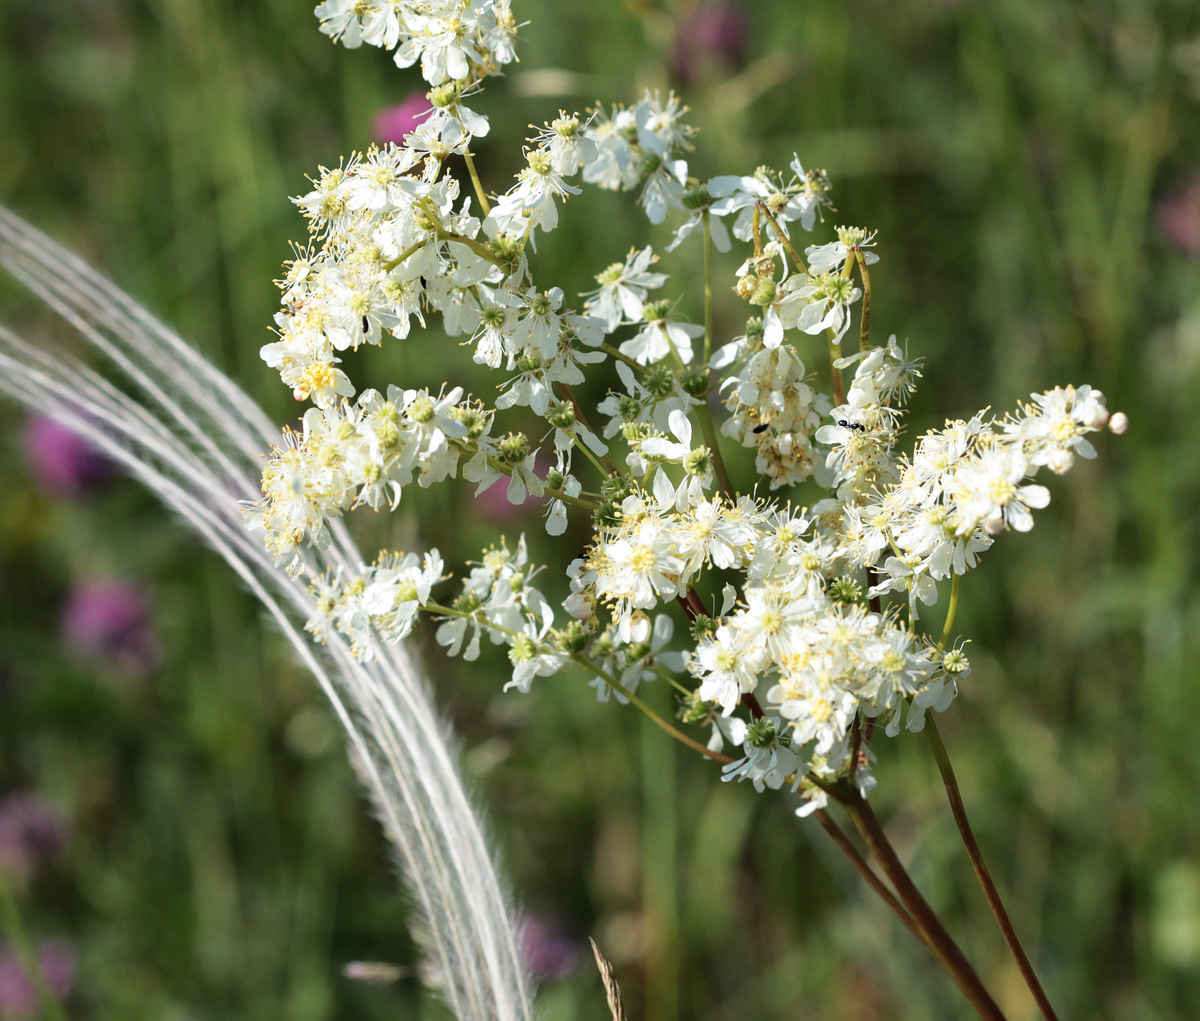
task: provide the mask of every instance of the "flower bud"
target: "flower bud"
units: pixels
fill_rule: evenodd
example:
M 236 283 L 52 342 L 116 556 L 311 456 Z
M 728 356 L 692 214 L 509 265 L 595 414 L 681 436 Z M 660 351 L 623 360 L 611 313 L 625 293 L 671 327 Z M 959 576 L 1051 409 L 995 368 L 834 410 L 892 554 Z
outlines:
M 696 366 L 683 373 L 680 377 L 680 385 L 684 392 L 695 398 L 701 399 L 708 393 L 710 380 L 708 368 L 701 366 Z
M 749 300 L 752 305 L 767 306 L 773 301 L 776 293 L 776 283 L 772 277 L 760 277 Z
M 497 457 L 503 462 L 509 464 L 517 464 L 524 460 L 529 454 L 529 441 L 525 434 L 521 432 L 509 433 L 500 439 L 497 445 Z
M 747 730 L 744 745 L 756 748 L 768 748 L 778 740 L 778 731 L 774 722 L 765 718 L 761 718 L 753 723 Z
M 672 390 L 674 386 L 674 378 L 669 368 L 662 364 L 651 367 L 641 382 L 653 397 L 660 398 L 667 396 Z
M 654 322 L 666 318 L 671 308 L 672 302 L 668 299 L 661 299 L 654 301 L 645 303 L 643 307 L 643 317 L 646 322 Z
M 551 405 L 545 416 L 548 423 L 555 428 L 563 430 L 570 429 L 575 421 L 575 414 L 574 407 L 570 401 L 564 400 Z

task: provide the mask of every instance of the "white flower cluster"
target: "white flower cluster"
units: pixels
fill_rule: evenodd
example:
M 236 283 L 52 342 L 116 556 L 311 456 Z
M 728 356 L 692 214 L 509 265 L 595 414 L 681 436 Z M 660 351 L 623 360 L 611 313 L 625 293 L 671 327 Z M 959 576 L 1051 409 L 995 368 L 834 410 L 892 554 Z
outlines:
M 327 521 L 357 506 L 395 509 L 405 486 L 463 478 L 481 491 L 504 478 L 510 502 L 543 496 L 549 535 L 587 524 L 591 537 L 570 563 L 562 626 L 522 542 L 488 549 L 448 606 L 433 600 L 442 558 L 389 554 L 351 580 L 328 576 L 315 582 L 321 608 L 309 626 L 318 639 L 339 631 L 367 658 L 376 642 L 403 639 L 421 611 L 438 618 L 437 640 L 450 654 L 479 657 L 483 636 L 507 649 L 517 690 L 573 664 L 589 673 L 601 697 L 640 704 L 639 688 L 661 677 L 685 694 L 681 719 L 710 729 L 713 755 L 729 743 L 743 750 L 724 778 L 802 792 L 801 814 L 822 805 L 825 785 L 845 779 L 869 790 L 872 734 L 921 729 L 927 711 L 947 708 L 969 666 L 960 646 L 921 633 L 918 612 L 971 567 L 1002 531 L 1027 531 L 1050 492 L 1032 479 L 1042 467 L 1060 473 L 1095 453 L 1086 434 L 1126 425 L 1091 387 L 1054 389 L 1000 420 L 981 414 L 920 436 L 909 454 L 897 449 L 918 366 L 895 339 L 872 346 L 867 311 L 875 235 L 861 228 L 838 227 L 835 240 L 797 250 L 790 231 L 814 229 L 828 200 L 829 181 L 794 158 L 785 174 L 768 168 L 696 181 L 685 160 L 694 135 L 674 94 L 581 117 L 564 112 L 529 138 L 514 186 L 491 198 L 482 191 L 469 147 L 488 122 L 462 104 L 463 89 L 511 60 L 511 14 L 498 3 L 328 0 L 317 9 L 325 31 L 347 43 L 397 47 L 398 62 L 423 61 L 434 112 L 402 145 L 352 156 L 296 201 L 309 219 L 310 242 L 287 267 L 277 339 L 261 352 L 298 399 L 312 401 L 299 433 L 287 431 L 263 476 L 263 498 L 245 513 L 282 565 L 302 569 L 304 544 L 328 542 Z M 635 249 L 600 273 L 576 310 L 559 287 L 537 284 L 532 264 L 536 234 L 554 229 L 576 178 L 604 189 L 634 192 L 652 224 L 678 218 L 668 251 L 694 235 L 722 251 L 745 245 L 731 288 L 749 307 L 745 335 L 719 343 L 708 301 L 651 297 L 671 281 L 650 245 Z M 444 335 L 468 338 L 475 362 L 502 373 L 494 401 L 466 399 L 462 388 L 357 392 L 338 361 L 341 352 L 425 327 L 439 313 Z M 538 468 L 539 445 L 520 432 L 497 432 L 498 416 L 517 408 L 544 421 L 549 469 Z M 598 382 L 603 398 L 591 408 L 577 396 L 611 358 L 616 371 Z M 721 435 L 754 452 L 753 465 L 726 466 Z M 451 156 L 466 163 L 477 211 L 449 169 Z M 756 495 L 752 477 L 782 496 L 778 502 Z M 810 368 L 829 358 L 827 384 Z M 701 293 L 714 293 L 708 258 Z M 671 616 L 687 620 L 690 641 Z
M 374 644 L 377 638 L 389 643 L 398 642 L 410 633 L 420 611 L 429 602 L 432 586 L 443 579 L 443 560 L 435 549 L 420 559 L 415 553 L 385 553 L 358 575 L 346 582 L 335 576 L 327 576 L 315 581 L 316 610 L 306 627 L 318 640 L 325 641 L 334 629 L 349 639 L 353 653 L 364 661 L 374 658 Z
M 813 389 L 803 362 L 792 345 L 781 342 L 772 347 L 757 346 L 738 374 L 727 375 L 721 386 L 729 391 L 725 404 L 731 416 L 722 424 L 722 433 L 756 450 L 755 471 L 770 479 L 770 489 L 794 486 L 817 473 L 819 482 L 825 479 L 824 462 L 817 458 L 814 437 L 830 410 L 827 397 Z
M 365 44 L 393 51 L 397 67 L 408 67 L 419 62 L 423 78 L 433 86 L 449 81 L 468 81 L 497 73 L 515 58 L 514 44 L 517 27 L 507 0 L 323 0 L 314 11 L 321 22 L 321 31 L 350 49 Z
M 264 533 L 267 544 L 280 566 L 294 572 L 302 566 L 302 545 L 305 539 L 320 549 L 328 543 L 327 521 L 358 505 L 394 509 L 400 500 L 402 487 L 415 479 L 423 488 L 455 475 L 465 455 L 471 455 L 463 477 L 478 480 L 486 473 L 487 434 L 492 417 L 471 403 L 461 402 L 461 388 L 436 396 L 424 390 L 400 390 L 390 386 L 386 399 L 375 390 L 364 391 L 355 402 L 310 409 L 303 418 L 302 432 L 285 431 L 283 446 L 276 448 L 262 479 L 263 500 L 246 510 L 247 526 Z

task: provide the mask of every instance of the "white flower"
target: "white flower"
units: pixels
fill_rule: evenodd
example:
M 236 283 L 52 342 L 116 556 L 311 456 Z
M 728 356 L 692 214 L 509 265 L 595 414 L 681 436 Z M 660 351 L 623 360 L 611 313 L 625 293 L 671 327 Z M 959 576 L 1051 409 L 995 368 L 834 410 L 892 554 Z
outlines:
M 763 717 L 748 725 L 739 719 L 729 721 L 733 742 L 744 746 L 745 758 L 722 766 L 722 781 L 751 779 L 756 791 L 761 792 L 766 788 L 778 790 L 787 778 L 801 769 L 801 758 L 780 740 L 784 722 L 776 717 Z
M 1005 446 L 998 446 L 981 452 L 979 456 L 961 465 L 948 485 L 960 517 L 962 531 L 971 531 L 979 523 L 992 536 L 1006 528 L 1029 532 L 1034 522 L 1029 509 L 1042 509 L 1050 502 L 1050 493 L 1043 485 L 1023 484 L 1028 472 L 1028 463 L 1020 450 Z
M 598 109 L 583 132 L 596 145 L 596 157 L 583 168 L 583 180 L 606 190 L 627 191 L 637 186 L 640 180 L 640 155 L 629 142 L 629 135 L 636 135 L 636 116 L 631 109 L 615 108 L 610 116 Z
M 547 676 L 558 672 L 569 659 L 566 653 L 553 647 L 546 639 L 553 624 L 553 613 L 548 604 L 542 606 L 540 627 L 536 619 L 526 620 L 517 636 L 511 640 L 509 658 L 513 665 L 512 679 L 505 685 L 504 690 L 515 687 L 524 693 L 528 693 L 533 677 L 538 676 Z
M 690 364 L 693 358 L 692 339 L 703 335 L 704 329 L 703 325 L 674 322 L 665 316 L 646 323 L 634 337 L 623 342 L 619 347 L 620 352 L 633 359 L 641 365 L 649 365 L 660 361 L 673 351 L 684 364 Z
M 661 286 L 667 278 L 665 274 L 648 272 L 648 267 L 658 260 L 650 246 L 640 250 L 632 249 L 623 264 L 616 262 L 595 278 L 601 286 L 595 291 L 587 292 L 584 307 L 593 316 L 603 322 L 606 333 L 612 333 L 623 321 L 636 322 L 642 318 L 644 301 L 648 292 Z

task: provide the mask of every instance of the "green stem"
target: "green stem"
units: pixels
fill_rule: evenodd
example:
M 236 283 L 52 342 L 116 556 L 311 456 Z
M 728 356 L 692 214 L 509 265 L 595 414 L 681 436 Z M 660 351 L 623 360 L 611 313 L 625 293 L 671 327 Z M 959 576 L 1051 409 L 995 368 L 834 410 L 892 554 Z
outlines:
M 1057 1021 L 1057 1017 L 1017 935 L 984 860 L 970 824 L 951 762 L 932 715 L 926 717 L 924 732 L 938 765 L 957 827 L 982 890 L 1010 952 L 1014 959 L 1030 992 L 1046 1021 Z
M 52 1021 L 67 1021 L 66 1014 L 50 986 L 41 965 L 38 953 L 23 923 L 7 874 L 0 867 L 0 913 L 5 931 L 24 972 L 35 989 L 40 1006 L 41 1016 Z
M 655 667 L 655 672 L 658 677 L 673 688 L 682 695 L 686 697 L 693 695 L 692 691 L 678 681 L 671 672 L 661 665 L 656 662 Z
M 502 267 L 506 266 L 506 261 L 484 244 L 474 239 L 455 233 L 438 229 L 438 236 L 440 240 L 450 241 L 464 245 L 495 265 Z
M 953 576 L 949 603 L 942 633 L 938 643 L 938 648 L 943 650 L 951 634 L 958 607 L 961 575 L 957 574 Z
M 869 321 L 871 310 L 871 300 L 872 294 L 871 289 L 870 276 L 864 253 L 860 250 L 856 250 L 855 254 L 863 287 L 863 294 L 860 326 L 859 351 L 866 349 L 869 343 Z
M 794 248 L 788 236 L 771 212 L 762 202 L 756 204 L 756 210 L 760 210 L 767 220 L 784 250 L 792 260 L 794 266 L 797 271 L 807 275 L 808 269 L 806 262 L 800 257 Z
M 592 660 L 583 653 L 573 653 L 571 659 L 592 672 L 639 710 L 658 727 L 683 744 L 707 757 L 726 764 L 733 761 L 730 757 L 714 751 L 680 731 L 664 719 L 633 693 Z
M 590 423 L 582 406 L 576 397 L 571 387 L 565 383 L 559 381 L 558 385 L 563 395 L 572 405 L 576 419 L 588 430 L 594 435 L 598 435 Z M 576 445 L 580 447 L 596 466 L 602 476 L 606 474 L 616 475 L 620 473 L 616 466 L 607 455 L 603 455 L 603 466 L 598 462 L 590 450 L 580 441 L 579 437 L 573 435 Z
M 403 251 L 400 255 L 386 263 L 383 268 L 385 273 L 389 273 L 401 265 L 417 251 L 423 247 L 427 242 L 423 240 L 412 245 Z
M 711 356 L 713 332 L 713 294 L 712 237 L 709 211 L 705 210 L 703 214 L 704 301 L 704 327 L 705 327 L 702 364 L 707 369 Z
M 571 437 L 576 448 L 580 450 L 602 477 L 613 474 L 618 474 L 611 461 L 606 458 L 607 466 L 601 462 L 599 458 L 593 453 L 576 433 L 572 429 Z
M 590 511 L 596 510 L 599 505 L 591 501 L 584 500 L 570 495 L 560 490 L 544 487 L 543 492 L 552 498 L 561 500 L 568 504 Z M 487 460 L 489 465 L 506 476 L 511 476 L 513 467 L 493 456 L 489 456 Z
M 480 204 L 482 212 L 486 217 L 490 212 L 490 206 L 478 175 L 474 161 L 473 156 L 470 151 L 465 151 L 464 157 L 476 196 Z
M 643 372 L 647 371 L 647 367 L 640 364 L 634 359 L 621 352 L 615 347 L 607 343 L 603 343 L 599 345 L 599 350 L 603 351 L 615 358 L 626 363 L 639 372 Z
M 828 352 L 830 360 L 832 390 L 835 407 L 845 404 L 845 392 L 843 374 L 841 369 L 835 364 L 842 356 L 839 346 L 834 343 L 834 335 L 832 329 L 828 333 Z
M 712 452 L 713 460 L 713 468 L 720 488 L 732 502 L 736 502 L 737 496 L 731 484 L 724 461 L 719 448 L 717 435 L 711 411 L 705 398 L 697 408 L 697 417 L 706 444 Z

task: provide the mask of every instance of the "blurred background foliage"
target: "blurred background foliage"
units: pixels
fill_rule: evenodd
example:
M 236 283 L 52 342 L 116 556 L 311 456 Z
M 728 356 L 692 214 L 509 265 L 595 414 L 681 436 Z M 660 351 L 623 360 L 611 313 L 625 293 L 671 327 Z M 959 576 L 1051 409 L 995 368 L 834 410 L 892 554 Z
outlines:
M 1200 1016 L 1200 754 L 1195 749 L 1200 610 L 1195 583 L 1200 473 L 1200 19 L 1191 0 L 865 0 L 560 3 L 517 0 L 522 62 L 477 102 L 494 123 L 479 158 L 490 189 L 506 189 L 526 124 L 596 101 L 633 101 L 644 86 L 679 89 L 702 130 L 692 168 L 700 177 L 801 160 L 832 175 L 838 222 L 879 229 L 873 326 L 906 339 L 927 362 L 913 417 L 918 430 L 1066 382 L 1092 382 L 1130 415 L 1131 429 L 1062 481 L 1032 534 L 1007 536 L 966 584 L 959 621 L 976 668 L 942 725 L 986 854 L 1063 1018 L 1162 1019 Z M 441 1017 L 418 989 L 402 899 L 324 706 L 229 574 L 132 483 L 79 467 L 88 455 L 4 407 L 0 480 L 0 866 L 71 1017 L 141 1019 Z M 581 941 L 593 933 L 617 966 L 632 1018 L 916 1019 L 967 1016 L 954 991 L 809 822 L 794 820 L 778 798 L 716 783 L 715 772 L 567 676 L 539 682 L 530 696 L 499 696 L 505 662 L 445 663 L 432 648 L 425 657 L 525 907 L 547 1021 L 601 1017 L 601 988 Z M 236 377 L 283 424 L 295 407 L 257 355 L 278 302 L 271 280 L 304 228 L 290 201 L 316 167 L 371 142 L 374 116 L 420 87 L 379 51 L 346 52 L 318 34 L 308 4 L 271 0 L 7 0 L 0 46 L 0 198 L 92 261 Z M 896 842 L 1012 1018 L 1035 1016 L 975 887 L 922 741 L 911 738 L 882 746 L 877 801 Z M 464 488 L 409 495 L 398 518 L 360 520 L 364 545 L 437 546 L 458 565 L 503 530 L 540 532 L 539 514 L 466 502 Z M 600 270 L 652 236 L 640 213 L 612 196 L 589 193 L 571 202 L 536 258 L 540 280 L 577 294 Z M 430 333 L 371 352 L 359 378 L 412 385 L 477 371 L 454 345 Z M 0 1017 L 36 1015 L 8 951 L 0 959 Z M 398 963 L 397 982 L 376 987 L 341 976 L 352 959 Z M 6 286 L 4 319 L 29 331 L 55 328 Z M 744 314 L 726 292 L 717 323 L 731 337 Z M 683 250 L 667 264 L 682 287 L 697 255 Z M 74 465 L 65 484 L 46 458 Z

